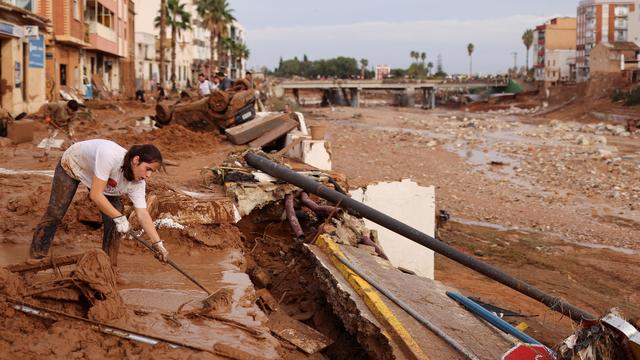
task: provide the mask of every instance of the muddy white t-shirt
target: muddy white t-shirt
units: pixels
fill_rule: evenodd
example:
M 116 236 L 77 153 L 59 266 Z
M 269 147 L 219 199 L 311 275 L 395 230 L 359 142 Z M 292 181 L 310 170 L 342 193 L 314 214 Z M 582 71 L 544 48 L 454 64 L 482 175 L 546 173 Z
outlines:
M 146 189 L 146 185 L 145 181 L 129 181 L 125 179 L 122 169 L 123 160 L 127 150 L 114 142 L 108 140 L 96 139 L 76 143 L 69 147 L 64 153 L 61 160 L 61 165 L 71 177 L 81 182 L 89 188 L 92 186 L 92 180 L 94 175 L 100 179 L 108 182 L 103 194 L 110 196 L 118 196 L 126 194 L 131 200 L 135 208 L 146 208 L 146 201 L 145 197 Z

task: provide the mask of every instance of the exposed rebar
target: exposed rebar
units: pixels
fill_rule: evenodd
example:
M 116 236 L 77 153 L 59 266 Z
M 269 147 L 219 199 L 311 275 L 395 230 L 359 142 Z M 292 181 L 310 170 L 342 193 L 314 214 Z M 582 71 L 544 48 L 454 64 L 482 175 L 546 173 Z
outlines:
M 295 213 L 294 202 L 294 194 L 287 194 L 285 197 L 285 211 L 290 225 L 297 239 L 301 239 L 304 238 L 304 233 L 299 222 L 297 217 Z

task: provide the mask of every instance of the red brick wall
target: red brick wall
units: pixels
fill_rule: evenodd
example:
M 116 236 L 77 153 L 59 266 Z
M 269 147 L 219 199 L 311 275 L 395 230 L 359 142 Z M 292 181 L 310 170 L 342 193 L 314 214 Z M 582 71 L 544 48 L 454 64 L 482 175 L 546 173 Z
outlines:
M 602 40 L 602 5 L 597 5 L 596 8 L 596 44 L 600 43 Z
M 65 9 L 64 2 L 67 0 L 53 0 L 52 8 L 53 16 L 52 20 L 53 24 L 53 33 L 60 35 L 65 35 L 65 28 L 64 24 L 65 14 L 64 7 Z
M 615 28 L 615 5 L 610 3 L 609 8 L 609 25 L 608 38 L 608 42 L 610 43 L 614 42 Z

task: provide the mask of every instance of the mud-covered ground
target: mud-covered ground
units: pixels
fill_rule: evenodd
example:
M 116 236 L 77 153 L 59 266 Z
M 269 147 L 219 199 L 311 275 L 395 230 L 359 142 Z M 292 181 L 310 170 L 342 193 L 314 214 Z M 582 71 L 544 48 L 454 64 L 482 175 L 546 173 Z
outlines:
M 575 122 L 564 119 L 530 117 L 527 112 L 518 110 L 477 113 L 439 109 L 433 111 L 395 108 L 338 108 L 312 110 L 307 116 L 310 123 L 328 125 L 335 170 L 345 173 L 352 187 L 372 182 L 411 178 L 423 185 L 436 186 L 436 207 L 451 214 L 451 220 L 439 229 L 439 238 L 554 295 L 559 296 L 588 311 L 598 315 L 618 306 L 627 317 L 640 318 L 639 276 L 640 262 L 640 208 L 637 203 L 640 196 L 640 135 L 625 133 L 620 127 L 604 124 Z M 518 320 L 527 322 L 532 335 L 548 343 L 556 343 L 572 331 L 572 323 L 521 295 L 439 255 L 436 259 L 436 278 L 463 291 L 468 295 L 533 317 Z
M 532 118 L 518 112 L 473 113 L 377 107 L 371 108 L 302 109 L 311 124 L 326 124 L 332 147 L 334 169 L 345 174 L 353 187 L 377 181 L 411 178 L 423 185 L 436 185 L 436 206 L 451 213 L 451 220 L 440 228 L 438 238 L 597 315 L 618 306 L 627 317 L 640 317 L 639 279 L 640 211 L 638 207 L 640 163 L 639 135 L 626 134 L 611 126 L 568 122 L 566 118 Z M 235 285 L 234 295 L 239 305 L 256 268 L 265 268 L 272 276 L 272 293 L 287 311 L 338 342 L 322 353 L 331 358 L 362 358 L 364 350 L 351 340 L 341 337 L 342 330 L 313 282 L 308 263 L 296 260 L 299 250 L 291 246 L 286 224 L 269 225 L 248 219 L 239 224 L 243 237 L 234 230 L 216 228 L 220 236 L 199 240 L 172 229 L 160 230 L 173 257 L 212 287 L 228 280 Z M 109 138 L 126 147 L 135 143 L 153 142 L 167 158 L 178 164 L 154 176 L 149 184 L 150 192 L 161 195 L 167 189 L 215 192 L 205 181 L 208 166 L 220 164 L 235 148 L 220 135 L 196 133 L 174 125 L 147 133 L 135 122 L 154 110 L 133 102 L 119 103 L 120 109 L 93 110 L 94 121 L 86 120 L 75 126 L 78 139 Z M 36 145 L 46 134 L 46 127 L 38 124 L 34 142 L 16 145 L 1 143 L 0 156 L 0 266 L 25 260 L 35 224 L 47 205 L 51 179 L 46 171 L 52 171 L 64 149 L 54 150 L 44 162 Z M 0 304 L 3 326 L 9 332 L 29 336 L 0 336 L 0 351 L 28 352 L 31 357 L 48 358 L 96 355 L 100 357 L 153 357 L 198 358 L 211 355 L 184 349 L 177 353 L 167 348 L 133 344 L 86 330 L 90 327 L 70 322 L 47 323 L 12 311 L 6 304 Z M 527 332 L 546 343 L 555 344 L 572 332 L 572 323 L 536 303 L 445 258 L 436 257 L 436 278 L 468 295 L 529 316 L 515 319 L 529 324 Z M 126 302 L 141 305 L 156 299 L 159 295 L 138 290 L 151 288 L 175 290 L 177 299 L 192 294 L 193 286 L 132 242 L 123 242 L 117 271 Z M 87 190 L 81 188 L 54 240 L 53 254 L 63 255 L 101 246 L 101 229 L 87 224 Z M 297 358 L 301 354 L 288 346 L 274 346 L 281 357 Z M 82 348 L 50 350 L 78 338 Z M 167 300 L 155 306 L 175 309 L 179 305 Z M 49 346 L 32 347 L 30 338 L 38 338 Z

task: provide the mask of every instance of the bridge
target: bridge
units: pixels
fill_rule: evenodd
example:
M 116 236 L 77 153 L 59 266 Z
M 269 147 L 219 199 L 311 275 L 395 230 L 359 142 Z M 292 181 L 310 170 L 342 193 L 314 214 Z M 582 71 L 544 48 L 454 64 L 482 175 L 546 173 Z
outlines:
M 403 91 L 411 105 L 417 91 L 422 91 L 422 102 L 426 107 L 435 108 L 435 92 L 438 90 L 459 90 L 467 92 L 471 88 L 485 88 L 503 85 L 505 83 L 496 81 L 488 82 L 458 82 L 442 80 L 422 80 L 411 82 L 407 81 L 403 82 L 391 82 L 383 80 L 354 80 L 338 79 L 336 80 L 287 80 L 275 85 L 274 89 L 276 96 L 283 96 L 287 90 L 292 91 L 297 101 L 299 97 L 299 90 L 319 90 L 331 92 L 336 92 L 341 91 L 345 98 L 349 98 L 349 102 L 352 107 L 359 107 L 361 94 L 362 90 L 396 90 Z M 349 90 L 349 96 L 346 94 Z

